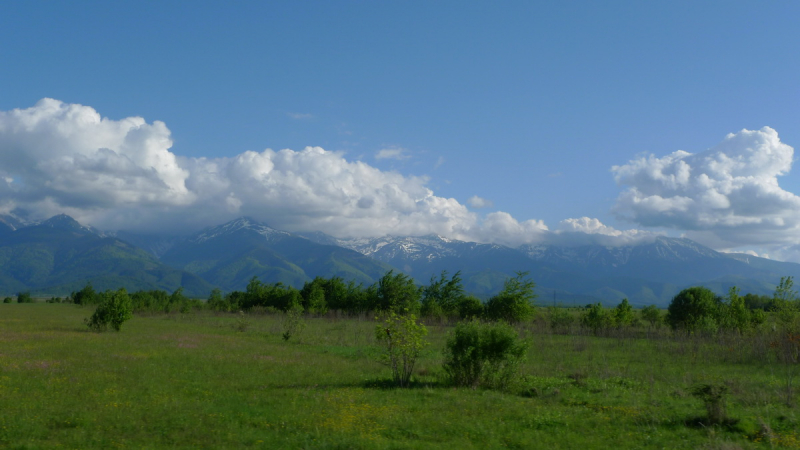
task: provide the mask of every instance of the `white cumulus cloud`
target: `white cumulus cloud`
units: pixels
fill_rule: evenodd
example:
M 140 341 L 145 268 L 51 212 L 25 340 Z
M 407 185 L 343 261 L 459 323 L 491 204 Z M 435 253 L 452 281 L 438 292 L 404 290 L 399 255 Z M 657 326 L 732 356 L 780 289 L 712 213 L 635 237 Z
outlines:
M 774 247 L 800 244 L 800 197 L 779 187 L 778 177 L 788 174 L 793 162 L 793 148 L 781 142 L 777 132 L 771 128 L 765 127 L 759 130 L 745 130 L 730 134 L 717 146 L 695 154 L 680 150 L 662 157 L 649 155 L 612 168 L 616 183 L 627 188 L 618 197 L 614 211 L 624 218 L 643 226 L 668 227 L 687 231 L 686 236 L 717 247 L 768 246 Z
M 646 242 L 652 242 L 659 234 L 652 232 L 634 229 L 630 230 L 618 230 L 602 223 L 599 219 L 586 217 L 563 219 L 548 240 L 550 243 L 562 245 L 596 245 L 613 246 L 634 245 Z
M 108 230 L 190 232 L 247 214 L 275 227 L 292 231 L 320 230 L 341 237 L 438 234 L 458 239 L 514 245 L 539 241 L 547 237 L 547 227 L 538 220 L 519 221 L 505 212 L 495 212 L 482 217 L 454 199 L 435 196 L 424 176 L 407 176 L 391 171 L 382 171 L 363 162 L 347 160 L 343 154 L 318 148 L 248 151 L 226 158 L 178 157 L 170 151 L 172 144 L 170 131 L 163 122 L 148 123 L 138 116 L 117 120 L 106 119 L 91 107 L 45 98 L 30 108 L 0 112 L 0 211 L 39 220 L 63 212 L 84 223 Z M 385 149 L 384 157 L 405 158 L 403 149 Z

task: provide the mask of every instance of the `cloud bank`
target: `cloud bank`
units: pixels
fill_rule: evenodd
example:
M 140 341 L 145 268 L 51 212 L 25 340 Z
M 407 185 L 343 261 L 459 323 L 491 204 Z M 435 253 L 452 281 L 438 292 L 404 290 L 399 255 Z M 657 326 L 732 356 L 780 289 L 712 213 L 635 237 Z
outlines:
M 426 185 L 427 178 L 378 169 L 360 161 L 348 161 L 342 154 L 311 146 L 299 151 L 281 150 L 246 151 L 229 158 L 193 158 L 177 156 L 170 151 L 172 144 L 169 128 L 161 122 L 148 123 L 138 116 L 117 120 L 106 119 L 91 107 L 44 98 L 31 108 L 0 112 L 0 213 L 11 213 L 31 219 L 41 219 L 66 212 L 81 222 L 101 229 L 147 232 L 190 232 L 246 214 L 278 228 L 294 231 L 321 231 L 340 237 L 438 234 L 458 239 L 514 245 L 544 241 L 550 233 L 545 223 L 536 220 L 520 221 L 501 211 L 481 216 L 454 199 L 436 196 Z M 391 159 L 405 156 L 401 150 L 382 154 Z
M 612 168 L 612 172 L 617 183 L 626 187 L 617 200 L 614 211 L 620 216 L 642 226 L 668 227 L 687 231 L 687 236 L 718 248 L 732 248 L 751 245 L 775 247 L 800 244 L 800 197 L 781 188 L 777 178 L 789 173 L 793 160 L 793 148 L 781 142 L 777 132 L 771 128 L 765 127 L 759 130 L 745 130 L 730 134 L 717 146 L 696 154 L 680 151 L 661 157 L 649 155 Z

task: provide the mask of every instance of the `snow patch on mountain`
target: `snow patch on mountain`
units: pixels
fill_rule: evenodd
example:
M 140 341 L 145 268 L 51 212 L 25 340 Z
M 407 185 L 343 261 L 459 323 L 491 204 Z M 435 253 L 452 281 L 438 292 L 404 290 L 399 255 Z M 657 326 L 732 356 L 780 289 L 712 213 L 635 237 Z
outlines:
M 256 221 L 246 216 L 218 226 L 206 229 L 189 239 L 190 243 L 201 243 L 221 236 L 230 235 L 243 230 L 247 230 L 255 232 L 264 236 L 266 240 L 270 241 L 285 237 L 292 236 L 287 232 L 274 229 L 265 224 Z

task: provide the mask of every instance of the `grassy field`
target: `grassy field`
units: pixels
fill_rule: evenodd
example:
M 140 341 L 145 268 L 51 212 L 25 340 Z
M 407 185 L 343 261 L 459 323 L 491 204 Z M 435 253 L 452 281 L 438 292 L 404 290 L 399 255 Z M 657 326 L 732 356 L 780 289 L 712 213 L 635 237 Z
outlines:
M 391 388 L 389 370 L 375 361 L 374 322 L 365 319 L 310 318 L 302 335 L 283 342 L 282 316 L 197 313 L 133 317 L 120 332 L 91 333 L 82 322 L 92 310 L 67 304 L 28 304 L 0 304 L 0 447 L 5 448 L 652 448 L 800 448 L 800 425 L 794 390 L 799 368 L 777 362 L 766 338 L 732 336 L 704 339 L 660 335 L 656 338 L 561 335 L 533 323 L 520 331 L 531 342 L 522 384 L 509 393 L 449 387 L 444 381 L 440 364 L 449 326 L 430 325 L 429 346 L 418 362 L 413 388 Z M 704 426 L 701 419 L 705 414 L 703 403 L 688 393 L 696 383 L 725 384 L 729 389 L 727 414 L 733 419 L 724 425 Z

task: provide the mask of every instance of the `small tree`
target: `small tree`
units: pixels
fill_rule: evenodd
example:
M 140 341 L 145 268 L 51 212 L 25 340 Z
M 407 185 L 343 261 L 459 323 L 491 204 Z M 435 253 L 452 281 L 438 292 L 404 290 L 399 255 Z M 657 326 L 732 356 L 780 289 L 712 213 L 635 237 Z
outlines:
M 75 304 L 80 305 L 89 305 L 97 303 L 97 294 L 92 286 L 90 281 L 84 288 L 76 292 L 72 292 L 70 296 Z
M 660 310 L 657 306 L 653 305 L 649 305 L 641 309 L 640 313 L 642 320 L 647 322 L 653 327 L 657 327 L 661 325 L 663 321 L 663 316 Z
M 303 307 L 298 304 L 294 304 L 286 311 L 283 320 L 283 327 L 284 331 L 282 335 L 283 340 L 287 341 L 292 337 L 298 335 L 304 329 L 306 324 L 303 320 Z
M 324 314 L 329 310 L 326 301 L 325 288 L 326 280 L 320 277 L 317 277 L 310 282 L 306 282 L 300 292 L 302 299 L 302 306 L 305 311 L 314 314 Z
M 17 295 L 17 303 L 33 303 L 33 300 L 31 295 L 29 291 L 24 291 L 26 292 L 19 292 Z
M 635 319 L 633 308 L 629 303 L 627 298 L 623 298 L 620 304 L 615 307 L 612 314 L 614 325 L 620 328 L 628 327 L 632 325 Z
M 6 297 L 3 299 L 3 303 L 12 303 L 12 298 L 10 297 Z
M 214 311 L 228 311 L 229 304 L 225 301 L 219 288 L 214 288 L 211 292 L 206 304 L 208 308 Z
M 702 287 L 690 287 L 677 294 L 672 300 L 668 308 L 667 321 L 673 329 L 682 328 L 689 331 L 704 330 L 711 331 L 715 330 L 718 325 L 718 315 L 720 308 L 720 301 L 713 292 L 706 288 Z
M 375 305 L 378 310 L 385 311 L 407 311 L 413 313 L 419 312 L 420 307 L 420 291 L 414 283 L 413 279 L 403 273 L 399 273 L 395 275 L 393 270 L 390 270 L 378 281 L 374 293 L 375 297 Z
M 725 303 L 720 304 L 719 321 L 722 328 L 730 330 L 735 330 L 741 333 L 745 332 L 753 326 L 753 315 L 746 305 L 743 297 L 739 295 L 740 291 L 736 286 L 730 287 Z
M 533 317 L 534 313 L 534 302 L 536 295 L 534 291 L 535 287 L 535 283 L 531 280 L 527 278 L 529 272 L 517 272 L 516 276 L 506 280 L 502 291 L 490 299 L 487 303 L 485 308 L 487 317 L 493 320 L 502 320 L 512 323 L 526 321 Z
M 776 288 L 773 297 L 773 303 L 772 308 L 775 312 L 778 319 L 786 328 L 792 328 L 800 310 L 800 305 L 798 305 L 797 292 L 793 288 L 793 277 L 781 277 L 780 283 Z
M 100 295 L 100 303 L 92 316 L 85 321 L 90 330 L 100 332 L 105 331 L 109 325 L 116 331 L 120 331 L 122 323 L 132 318 L 132 302 L 125 289 L 123 288 L 117 291 L 107 291 Z
M 458 314 L 459 305 L 464 296 L 464 291 L 460 275 L 460 271 L 455 273 L 448 281 L 447 276 L 447 271 L 443 271 L 438 280 L 433 275 L 429 285 L 422 288 L 422 315 L 427 316 L 436 316 L 438 315 L 451 316 Z
M 428 345 L 424 339 L 428 331 L 426 327 L 418 322 L 415 314 L 398 315 L 396 311 L 390 310 L 382 322 L 376 326 L 375 335 L 383 350 L 379 356 L 379 361 L 388 366 L 392 371 L 394 381 L 401 387 L 408 386 L 417 357 L 423 348 Z

